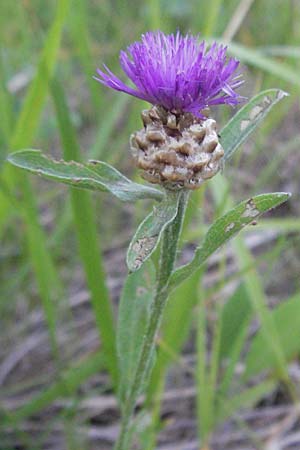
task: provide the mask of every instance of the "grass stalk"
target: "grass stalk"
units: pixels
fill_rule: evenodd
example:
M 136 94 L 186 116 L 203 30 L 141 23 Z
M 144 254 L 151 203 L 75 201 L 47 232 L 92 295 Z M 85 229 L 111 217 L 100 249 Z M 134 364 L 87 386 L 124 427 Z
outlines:
M 21 187 L 23 196 L 21 210 L 26 227 L 26 237 L 32 265 L 35 273 L 51 341 L 52 349 L 56 359 L 58 358 L 58 346 L 56 334 L 56 310 L 55 303 L 61 291 L 60 282 L 47 247 L 45 234 L 39 223 L 37 202 L 31 184 L 26 174 L 6 166 L 3 175 L 4 182 L 10 187 L 17 185 Z M 40 60 L 36 76 L 25 99 L 23 108 L 18 119 L 10 146 L 13 151 L 30 145 L 35 135 L 42 109 L 48 90 L 48 82 L 54 69 L 64 24 L 67 16 L 70 0 L 62 0 L 58 4 L 55 18 L 47 38 Z
M 211 0 L 210 4 L 205 8 L 207 11 L 207 16 L 205 21 L 205 25 L 204 29 L 203 34 L 206 37 L 210 36 L 214 34 L 216 25 L 220 11 L 221 5 L 222 7 L 223 0 Z
M 87 282 L 91 295 L 91 300 L 93 308 L 95 319 L 101 339 L 105 356 L 106 363 L 114 385 L 116 388 L 118 381 L 118 370 L 116 353 L 115 334 L 115 327 L 108 288 L 107 288 L 104 264 L 99 246 L 97 224 L 90 196 L 88 192 L 71 187 L 71 201 L 80 254 L 84 268 Z M 51 90 L 55 106 L 63 149 L 64 159 L 80 161 L 80 150 L 74 129 L 71 122 L 67 105 L 64 96 L 64 92 L 57 80 L 51 82 Z
M 293 392 L 293 388 L 287 369 L 283 350 L 280 343 L 276 329 L 268 309 L 262 284 L 254 267 L 252 267 L 244 276 L 245 287 L 251 301 L 254 310 L 257 314 L 261 322 L 261 326 L 266 338 L 266 345 L 269 345 L 271 350 L 273 351 L 277 361 L 277 368 L 279 377 L 285 382 L 290 389 L 291 393 Z M 246 246 L 241 237 L 237 236 L 233 242 L 234 247 L 238 262 L 241 266 L 246 264 L 250 266 L 253 258 Z M 211 184 L 212 193 L 216 203 L 218 204 L 220 200 L 225 200 L 221 197 L 224 189 L 224 183 L 226 188 L 226 180 L 216 177 Z M 230 208 L 233 206 L 233 202 L 229 194 L 225 203 L 223 203 L 226 207 Z

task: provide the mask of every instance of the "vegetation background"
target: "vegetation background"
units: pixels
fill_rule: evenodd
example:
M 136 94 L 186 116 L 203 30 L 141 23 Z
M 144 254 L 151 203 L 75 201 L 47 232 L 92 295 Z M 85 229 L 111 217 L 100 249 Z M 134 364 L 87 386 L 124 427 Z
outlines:
M 224 173 L 192 195 L 182 240 L 186 261 L 210 223 L 231 205 L 254 194 L 271 191 L 291 191 L 292 197 L 288 203 L 265 217 L 211 259 L 207 267 L 186 282 L 171 299 L 158 345 L 158 356 L 147 398 L 136 425 L 142 449 L 164 449 L 196 450 L 209 444 L 211 449 L 300 449 L 299 397 L 300 303 L 299 285 L 300 255 L 300 183 L 300 108 L 300 0 L 171 0 L 126 1 L 122 0 L 2 0 L 0 22 L 1 47 L 0 60 L 0 234 L 1 238 L 0 357 L 0 450 L 67 449 L 111 449 L 117 435 L 119 414 L 114 393 L 118 372 L 114 345 L 117 304 L 126 270 L 124 253 L 135 228 L 149 209 L 150 204 L 124 205 L 109 196 L 69 190 L 63 186 L 25 175 L 5 162 L 8 152 L 24 148 L 38 148 L 55 157 L 69 159 L 99 159 L 114 165 L 129 177 L 138 179 L 127 150 L 130 133 L 141 127 L 140 111 L 146 105 L 135 99 L 108 90 L 92 79 L 95 69 L 105 63 L 119 74 L 118 53 L 147 30 L 183 31 L 228 42 L 230 53 L 241 59 L 245 82 L 243 92 L 249 99 L 261 90 L 274 87 L 283 89 L 290 94 L 276 106 L 263 124 L 225 168 Z M 216 113 L 220 129 L 235 111 L 221 107 Z M 108 362 L 103 359 L 103 347 L 112 356 Z

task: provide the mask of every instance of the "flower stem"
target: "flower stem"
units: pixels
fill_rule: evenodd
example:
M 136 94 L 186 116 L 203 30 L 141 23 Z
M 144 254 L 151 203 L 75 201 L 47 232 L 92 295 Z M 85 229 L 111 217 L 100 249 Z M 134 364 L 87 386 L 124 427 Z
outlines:
M 128 450 L 131 438 L 130 425 L 133 417 L 137 399 L 143 386 L 150 376 L 152 356 L 155 344 L 155 339 L 158 332 L 168 297 L 168 282 L 173 269 L 176 258 L 177 248 L 188 197 L 187 191 L 178 191 L 178 211 L 175 219 L 166 229 L 163 234 L 157 281 L 156 293 L 150 315 L 136 372 L 122 412 L 122 422 L 119 437 L 114 448 L 116 450 Z

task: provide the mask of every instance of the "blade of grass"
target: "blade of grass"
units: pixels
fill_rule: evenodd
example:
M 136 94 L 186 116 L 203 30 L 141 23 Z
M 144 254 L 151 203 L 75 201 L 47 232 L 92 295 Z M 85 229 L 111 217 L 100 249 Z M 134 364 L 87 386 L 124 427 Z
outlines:
M 207 324 L 205 298 L 201 297 L 199 300 L 197 315 L 197 337 L 196 342 L 197 360 L 195 377 L 197 393 L 197 405 L 198 427 L 199 438 L 201 439 L 201 443 L 203 448 L 208 444 L 212 427 L 212 418 L 213 410 L 212 412 L 211 392 L 207 388 L 209 380 L 209 376 L 207 372 L 206 345 L 206 330 Z
M 0 54 L 0 113 L 1 121 L 0 125 L 1 129 L 0 144 L 0 169 L 5 158 L 7 145 L 9 141 L 9 135 L 10 137 L 13 121 L 12 100 L 11 96 L 6 87 L 6 81 L 4 77 L 4 64 L 2 54 Z
M 203 32 L 204 37 L 211 36 L 214 32 L 221 6 L 222 6 L 223 0 L 211 0 L 205 9 L 206 11 L 206 15 L 205 26 Z
M 293 69 L 293 68 L 285 63 L 279 62 L 273 59 L 267 57 L 259 51 L 255 49 L 249 48 L 237 43 L 231 42 L 228 47 L 228 53 L 233 55 L 242 61 L 250 65 L 260 69 L 277 77 L 295 86 L 299 91 L 300 87 L 300 80 L 297 73 Z
M 223 400 L 220 397 L 219 411 L 216 420 L 219 424 L 227 418 L 231 416 L 241 408 L 252 407 L 260 400 L 276 387 L 276 383 L 272 380 L 268 380 L 260 383 L 259 384 L 249 388 L 247 388 L 243 391 L 233 396 L 229 399 Z
M 238 5 L 233 14 L 225 30 L 223 35 L 223 39 L 227 41 L 231 41 L 234 36 L 238 31 L 240 27 L 248 13 L 254 1 L 255 0 L 241 0 Z
M 243 325 L 253 317 L 253 309 L 249 300 L 244 284 L 240 282 L 238 286 L 230 297 L 227 299 L 222 311 L 222 332 L 221 339 L 220 360 L 227 360 L 233 345 L 238 338 Z M 240 281 L 242 277 L 251 267 L 243 267 L 238 272 L 236 280 Z M 264 254 L 260 261 L 266 261 Z M 226 277 L 226 282 L 231 281 L 230 277 Z M 271 255 L 268 255 L 268 262 L 271 258 Z
M 149 13 L 149 19 L 150 29 L 155 30 L 160 29 L 161 27 L 161 0 L 152 0 L 148 3 Z
M 213 430 L 215 423 L 215 408 L 217 397 L 217 387 L 219 367 L 220 356 L 222 329 L 222 311 L 224 307 L 222 301 L 218 301 L 214 306 L 214 313 L 216 317 L 215 321 L 212 327 L 212 337 L 210 357 L 207 380 L 207 397 L 209 400 L 209 411 L 211 416 L 208 422 L 211 428 L 211 432 Z M 226 263 L 226 259 L 227 258 L 223 257 L 220 262 L 220 277 L 224 286 L 226 280 L 225 275 Z M 201 396 L 200 392 L 198 398 Z
M 279 46 L 271 46 L 259 47 L 257 50 L 266 55 L 277 56 L 282 57 L 293 58 L 298 60 L 300 57 L 300 47 L 298 46 L 294 46 L 283 45 Z
M 228 391 L 232 382 L 234 375 L 235 369 L 238 363 L 243 347 L 245 344 L 250 323 L 250 319 L 248 317 L 247 320 L 243 322 L 242 327 L 239 329 L 238 334 L 234 341 L 229 353 L 226 359 L 229 362 L 224 373 L 216 395 L 216 398 L 222 397 L 226 397 Z
M 199 436 L 203 442 L 202 447 L 205 448 L 208 443 L 215 424 L 215 409 L 217 398 L 217 386 L 219 366 L 221 342 L 222 320 L 223 303 L 217 302 L 214 308 L 216 317 L 215 323 L 213 325 L 211 344 L 210 359 L 209 363 L 207 362 L 206 337 L 207 320 L 206 307 L 206 303 L 203 298 L 199 312 L 199 316 L 198 320 L 197 339 L 197 358 L 196 373 L 197 403 L 198 425 Z M 226 259 L 222 258 L 220 265 L 221 274 L 225 275 Z M 225 282 L 224 275 L 222 281 L 223 286 Z M 204 318 L 199 318 L 201 314 Z
M 34 137 L 38 126 L 39 120 L 48 90 L 48 81 L 54 69 L 61 38 L 62 30 L 69 8 L 70 0 L 63 0 L 58 2 L 56 14 L 53 24 L 49 31 L 39 62 L 36 76 L 31 85 L 25 99 L 21 112 L 19 116 L 11 139 L 10 146 L 12 151 L 19 149 L 22 145 L 29 146 Z M 5 165 L 2 175 L 5 184 L 9 186 L 17 185 L 18 177 L 23 177 L 26 181 L 26 175 L 21 174 L 7 165 Z M 7 218 L 13 210 L 13 208 L 5 194 L 0 191 L 0 203 L 2 207 L 0 210 L 0 224 L 4 223 Z M 24 206 L 28 200 L 24 199 Z M 32 204 L 29 208 L 34 209 Z M 22 183 L 27 183 L 23 179 Z M 30 190 L 29 185 L 26 190 Z M 26 215 L 26 208 L 24 208 L 25 212 Z
M 49 31 L 41 57 L 38 66 L 36 75 L 31 85 L 27 94 L 19 117 L 16 126 L 11 144 L 11 149 L 16 150 L 23 146 L 27 147 L 32 141 L 37 129 L 42 110 L 48 91 L 48 83 L 54 70 L 61 39 L 63 27 L 68 15 L 71 0 L 62 0 L 58 2 L 56 14 L 53 24 Z
M 71 200 L 80 253 L 85 271 L 87 283 L 91 294 L 91 300 L 98 330 L 101 337 L 106 363 L 115 387 L 117 387 L 118 373 L 115 338 L 115 328 L 108 289 L 106 283 L 104 265 L 99 247 L 96 221 L 89 193 L 71 187 Z M 70 119 L 68 107 L 65 100 L 63 90 L 58 81 L 54 80 L 51 84 L 51 90 L 54 102 L 63 148 L 64 160 L 80 161 L 80 150 L 75 132 Z
M 291 390 L 293 390 L 287 369 L 283 350 L 280 343 L 274 323 L 268 309 L 262 284 L 254 267 L 244 274 L 244 284 L 254 309 L 260 320 L 266 343 L 273 352 L 277 362 L 278 375 L 287 385 Z M 253 261 L 253 257 L 240 236 L 237 236 L 232 243 L 239 265 L 248 265 L 250 266 Z M 228 182 L 217 175 L 210 185 L 214 199 L 216 204 L 224 200 L 222 193 Z M 228 193 L 227 201 L 223 203 L 225 208 L 231 208 L 235 204 Z
M 35 273 L 42 303 L 44 309 L 50 336 L 53 351 L 58 359 L 58 355 L 55 325 L 57 319 L 56 314 L 55 302 L 59 294 L 61 286 L 46 244 L 46 238 L 38 220 L 38 210 L 35 197 L 30 183 L 26 175 L 6 166 L 4 179 L 10 187 L 12 182 L 22 189 L 23 196 L 21 209 L 26 226 L 27 239 L 31 260 Z M 42 109 L 48 90 L 48 81 L 54 69 L 61 38 L 63 26 L 67 16 L 70 0 L 63 0 L 58 3 L 55 19 L 50 30 L 40 60 L 36 76 L 25 99 L 23 107 L 16 125 L 15 129 L 11 142 L 11 149 L 15 150 L 24 145 L 28 145 L 33 140 L 39 121 Z
M 78 388 L 79 386 L 89 378 L 104 368 L 105 360 L 102 353 L 97 353 L 86 358 L 78 364 L 61 374 L 60 380 L 49 386 L 42 392 L 33 397 L 30 401 L 11 413 L 7 413 L 5 414 L 1 425 L 10 424 L 16 425 L 23 420 L 37 413 L 52 403 L 58 398 L 71 396 Z
M 299 135 L 294 138 L 288 142 L 282 147 L 280 151 L 276 152 L 273 157 L 269 162 L 267 166 L 263 168 L 263 169 L 258 176 L 256 180 L 255 187 L 256 192 L 260 190 L 262 186 L 266 185 L 269 181 L 274 175 L 279 168 L 282 162 L 287 158 L 288 158 L 290 153 L 297 151 L 300 147 L 300 137 Z
M 108 162 L 111 162 L 110 157 L 112 156 L 106 154 L 108 145 L 108 141 L 112 133 L 118 122 L 122 117 L 125 113 L 125 111 L 128 106 L 128 98 L 125 96 L 119 96 L 105 112 L 105 116 L 99 125 L 95 139 L 93 144 L 88 152 L 89 158 L 94 159 L 104 159 Z
M 296 294 L 287 299 L 283 299 L 281 303 L 275 308 L 271 312 L 272 317 L 287 361 L 288 361 L 298 356 L 300 348 L 300 293 L 296 293 Z M 277 363 L 273 353 L 269 348 L 263 345 L 264 339 L 263 330 L 259 330 L 253 339 L 249 348 L 245 361 L 245 370 L 243 374 L 243 381 L 247 381 L 253 376 L 262 371 L 271 371 L 271 374 L 275 367 L 275 377 Z
M 84 0 L 76 0 L 76 7 L 72 11 L 72 16 L 70 22 L 72 37 L 79 55 L 79 57 L 86 75 L 86 82 L 90 91 L 90 98 L 93 104 L 96 118 L 101 108 L 101 92 L 98 85 L 93 78 L 95 71 L 95 64 L 92 58 L 90 38 L 88 32 L 88 25 L 87 2 Z

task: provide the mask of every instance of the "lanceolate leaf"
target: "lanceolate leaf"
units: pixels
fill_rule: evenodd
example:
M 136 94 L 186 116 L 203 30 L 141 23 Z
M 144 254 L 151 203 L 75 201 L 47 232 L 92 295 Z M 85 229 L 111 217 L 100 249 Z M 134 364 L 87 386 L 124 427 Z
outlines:
M 274 321 L 279 339 L 284 353 L 284 357 L 288 360 L 299 355 L 300 349 L 300 294 L 297 294 L 281 304 L 275 309 L 270 312 L 270 314 Z M 266 370 L 276 370 L 277 366 L 277 361 L 276 356 L 266 341 L 265 333 L 260 329 L 253 339 L 246 357 L 245 366 L 245 371 L 242 377 L 246 380 L 259 373 Z
M 300 87 L 300 80 L 296 70 L 295 72 L 293 67 L 285 63 L 276 61 L 276 59 L 267 57 L 259 50 L 251 48 L 232 42 L 231 42 L 228 48 L 228 53 L 229 53 L 235 56 L 241 61 L 252 66 L 256 67 L 277 77 L 295 86 L 299 89 Z
M 32 173 L 41 175 L 47 178 L 80 188 L 84 188 L 93 190 L 108 191 L 123 201 L 133 202 L 140 199 L 150 198 L 160 201 L 163 197 L 163 193 L 156 189 L 136 183 L 131 181 L 111 166 L 103 162 L 97 161 L 90 161 L 84 164 L 74 162 L 58 161 L 47 157 L 38 150 L 31 150 L 30 149 L 16 152 L 8 156 L 8 161 L 16 166 L 27 170 Z
M 273 380 L 268 380 L 246 389 L 245 390 L 226 398 L 220 398 L 216 410 L 215 424 L 221 423 L 225 421 L 225 419 L 232 416 L 236 413 L 243 408 L 251 407 L 257 403 L 262 399 L 268 395 L 271 391 L 275 389 L 277 383 Z
M 129 246 L 127 256 L 127 264 L 130 271 L 137 271 L 141 266 L 151 255 L 157 246 L 161 236 L 166 226 L 172 222 L 176 216 L 178 209 L 178 205 L 180 194 L 179 195 L 175 192 L 169 192 L 161 202 L 154 206 L 153 210 L 143 221 L 138 228 Z
M 147 262 L 140 271 L 128 275 L 123 290 L 120 303 L 119 310 L 117 333 L 117 347 L 120 370 L 120 378 L 119 393 L 121 401 L 124 404 L 127 394 L 130 390 L 132 381 L 134 377 L 147 325 L 151 304 L 155 294 L 155 268 L 151 261 Z
M 238 148 L 256 128 L 271 110 L 275 104 L 289 94 L 277 89 L 269 89 L 258 94 L 235 114 L 231 120 L 227 123 L 220 133 L 221 137 L 220 141 L 224 149 L 225 154 L 224 156 L 225 160 L 229 159 Z
M 272 193 L 259 195 L 241 203 L 216 221 L 209 229 L 201 246 L 197 248 L 194 258 L 190 263 L 177 269 L 173 274 L 171 278 L 169 288 L 173 289 L 188 277 L 204 263 L 208 257 L 240 231 L 243 227 L 252 222 L 263 213 L 279 205 L 288 199 L 291 194 L 285 193 Z
M 194 316 L 194 307 L 199 297 L 198 285 L 200 276 L 199 273 L 194 273 L 192 278 L 184 283 L 177 289 L 171 295 L 164 313 L 163 324 L 161 328 L 162 330 L 160 338 L 160 348 L 158 353 L 156 362 L 151 375 L 151 380 L 147 392 L 147 398 L 150 404 L 152 402 L 153 396 L 157 395 L 161 381 L 165 374 L 168 365 L 173 359 L 177 357 L 189 333 Z

